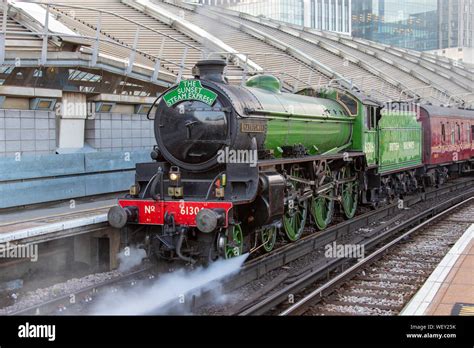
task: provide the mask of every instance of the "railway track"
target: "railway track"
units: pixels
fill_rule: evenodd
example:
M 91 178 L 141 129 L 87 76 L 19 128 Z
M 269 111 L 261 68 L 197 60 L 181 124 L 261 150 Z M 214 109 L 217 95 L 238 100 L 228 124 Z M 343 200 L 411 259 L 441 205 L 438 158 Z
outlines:
M 310 280 L 312 272 L 316 274 L 315 279 L 324 277 L 330 272 L 344 265 L 349 260 L 341 260 L 335 259 L 330 262 L 324 257 L 317 257 L 316 260 L 302 266 L 297 265 L 297 270 L 293 272 L 280 271 L 290 264 L 297 263 L 303 258 L 315 253 L 326 245 L 346 239 L 351 239 L 359 243 L 366 243 L 366 250 L 409 227 L 416 226 L 426 219 L 460 201 L 462 197 L 474 196 L 474 191 L 471 178 L 423 193 L 406 198 L 402 209 L 395 203 L 361 215 L 333 226 L 324 231 L 318 232 L 308 235 L 296 242 L 288 244 L 267 255 L 262 255 L 245 264 L 239 274 L 231 279 L 223 285 L 228 293 L 235 292 L 246 284 L 263 278 L 273 271 L 281 272 L 261 287 L 258 287 L 254 294 L 250 295 L 250 299 L 245 299 L 229 310 L 217 311 L 211 310 L 211 314 L 246 314 L 245 309 L 253 306 L 260 293 L 265 296 L 283 283 L 289 283 L 294 284 L 296 288 L 300 285 L 305 286 L 306 279 L 299 282 L 302 277 L 307 276 Z M 460 192 L 454 199 L 450 199 L 441 204 L 434 206 L 408 219 L 404 214 L 421 202 L 433 200 L 443 201 L 447 198 L 443 196 L 453 192 Z M 193 306 L 189 311 L 200 314 L 208 314 L 207 309 L 201 310 L 212 298 L 212 292 L 207 296 L 205 292 L 197 297 L 191 294 Z M 257 311 L 253 314 L 264 314 L 277 303 L 286 300 L 286 295 L 282 295 L 266 308 Z M 374 228 L 366 228 L 381 221 L 385 223 Z M 393 228 L 387 230 L 387 225 L 396 224 Z M 402 224 L 398 222 L 405 219 Z M 368 230 L 361 234 L 364 229 Z
M 370 225 L 383 219 L 389 219 L 395 217 L 403 211 L 411 208 L 421 202 L 429 200 L 440 199 L 445 195 L 457 191 L 468 191 L 474 188 L 474 178 L 471 178 L 446 185 L 441 188 L 433 189 L 429 191 L 408 197 L 404 199 L 402 208 L 399 206 L 399 202 L 384 206 L 372 211 L 357 216 L 350 220 L 347 220 L 332 226 L 323 231 L 312 233 L 305 236 L 296 242 L 289 243 L 275 250 L 268 254 L 264 254 L 254 258 L 245 264 L 239 277 L 243 277 L 245 282 L 259 277 L 263 274 L 271 270 L 282 266 L 287 263 L 296 259 L 320 247 L 332 242 L 353 232 Z M 374 235 L 378 232 L 374 230 Z
M 442 203 L 383 233 L 392 236 L 412 226 L 414 221 L 431 217 L 388 242 L 379 246 L 370 254 L 330 279 L 326 282 L 318 283 L 327 273 L 329 265 L 316 270 L 241 312 L 240 315 L 273 314 L 282 315 L 397 315 L 428 277 L 449 249 L 473 221 L 474 211 L 474 197 L 472 191 Z M 376 238 L 365 244 L 367 249 L 382 242 L 382 238 Z M 467 211 L 460 213 L 454 213 L 467 205 Z M 340 264 L 344 265 L 344 259 L 339 259 Z M 288 299 L 296 298 L 294 303 Z
M 155 278 L 155 274 L 150 266 L 110 279 L 105 280 L 69 293 L 66 293 L 39 303 L 36 303 L 30 306 L 16 310 L 7 313 L 7 315 L 43 315 L 66 314 L 76 314 L 79 310 L 76 308 L 86 306 L 94 297 L 107 291 L 113 293 L 119 288 L 134 286 L 139 282 L 148 281 Z
M 353 272 L 347 272 L 354 275 L 350 282 L 336 293 L 319 304 L 310 307 L 306 313 L 313 315 L 335 315 L 339 314 L 350 315 L 398 315 L 408 302 L 416 293 L 436 267 L 450 248 L 474 221 L 474 198 L 471 197 L 411 230 L 388 245 L 381 248 L 374 254 L 374 262 L 368 267 L 355 267 Z
M 283 267 L 287 264 L 315 251 L 323 246 L 347 236 L 364 226 L 368 226 L 380 220 L 399 216 L 401 210 L 397 202 L 366 213 L 331 227 L 324 231 L 308 235 L 297 242 L 288 244 L 269 253 L 256 257 L 245 264 L 237 275 L 224 281 L 222 285 L 226 292 L 231 292 L 246 284 L 262 277 L 269 272 Z M 20 310 L 7 313 L 11 315 L 44 314 L 58 314 L 71 307 L 71 296 L 74 295 L 75 301 L 87 307 L 87 302 L 105 289 L 127 286 L 134 283 L 136 279 L 146 279 L 149 275 L 149 270 L 145 269 L 79 290 Z M 404 199 L 404 207 L 407 209 L 414 206 L 418 203 L 426 200 L 441 199 L 444 195 L 463 190 L 463 195 L 474 195 L 474 180 L 465 178 L 441 187 Z M 185 294 L 187 301 L 191 306 L 188 310 L 193 313 L 198 312 L 198 308 L 205 306 L 214 296 L 212 291 L 204 291 L 198 290 Z M 332 264 L 324 264 L 321 268 L 321 275 L 335 269 L 340 266 L 339 261 Z M 413 225 L 418 223 L 426 216 L 430 216 L 430 211 L 425 214 L 409 221 Z M 297 284 L 299 280 L 294 274 L 286 278 L 286 281 L 294 279 Z M 307 274 L 315 266 L 311 266 L 300 273 Z M 375 228 L 370 234 L 381 234 L 381 230 Z M 173 314 L 173 303 L 169 304 L 169 312 Z M 381 235 L 380 239 L 388 237 L 387 233 Z M 179 312 L 182 312 L 182 305 L 179 305 Z

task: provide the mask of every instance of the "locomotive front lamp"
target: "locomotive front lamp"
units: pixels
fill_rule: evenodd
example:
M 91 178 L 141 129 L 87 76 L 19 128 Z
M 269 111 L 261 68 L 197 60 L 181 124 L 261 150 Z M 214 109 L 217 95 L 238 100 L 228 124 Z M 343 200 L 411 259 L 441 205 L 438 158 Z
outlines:
M 172 182 L 178 181 L 179 177 L 179 174 L 177 173 L 171 173 L 170 176 L 170 181 L 174 181 Z
M 178 198 L 183 196 L 183 188 L 181 184 L 181 174 L 179 168 L 175 166 L 170 167 L 169 176 L 169 181 L 168 194 L 173 197 L 178 197 Z
M 216 188 L 215 189 L 215 194 L 216 198 L 224 198 L 225 194 L 225 188 L 227 179 L 225 173 L 221 175 L 220 179 L 217 180 L 215 184 Z
M 139 186 L 138 184 L 134 184 L 130 186 L 129 192 L 131 196 L 137 196 L 139 193 Z
M 181 174 L 179 168 L 176 166 L 172 166 L 170 169 L 169 173 L 169 177 L 170 183 L 171 184 L 174 186 L 179 186 L 180 184 Z

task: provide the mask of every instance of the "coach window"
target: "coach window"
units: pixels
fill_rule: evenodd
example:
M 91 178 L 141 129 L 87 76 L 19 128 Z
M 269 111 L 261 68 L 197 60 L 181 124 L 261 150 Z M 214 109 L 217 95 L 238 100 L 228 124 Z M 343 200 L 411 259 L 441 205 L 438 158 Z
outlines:
M 442 143 L 444 144 L 446 141 L 446 134 L 445 125 L 443 124 L 441 124 L 441 129 Z
M 471 142 L 474 142 L 474 126 L 471 126 Z
M 459 124 L 457 124 L 458 141 L 460 143 L 462 143 L 461 138 L 461 128 Z
M 455 130 L 452 124 L 451 129 L 451 144 L 454 145 L 455 143 Z

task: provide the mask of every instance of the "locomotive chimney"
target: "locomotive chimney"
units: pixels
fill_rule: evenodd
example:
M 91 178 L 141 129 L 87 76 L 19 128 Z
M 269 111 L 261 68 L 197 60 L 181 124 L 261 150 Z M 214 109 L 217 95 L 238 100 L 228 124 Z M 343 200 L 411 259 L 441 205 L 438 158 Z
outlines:
M 200 79 L 209 80 L 220 83 L 226 83 L 224 76 L 224 70 L 227 64 L 224 60 L 202 60 L 198 61 L 193 69 L 193 73 L 195 77 Z

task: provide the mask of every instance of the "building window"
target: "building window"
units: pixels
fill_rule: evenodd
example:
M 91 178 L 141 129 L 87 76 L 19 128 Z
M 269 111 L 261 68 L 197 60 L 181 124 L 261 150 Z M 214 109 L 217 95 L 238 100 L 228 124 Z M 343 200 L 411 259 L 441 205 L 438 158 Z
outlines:
M 439 48 L 439 28 L 438 23 L 440 11 L 440 5 L 437 0 L 401 1 L 393 0 L 354 0 L 352 3 L 352 32 L 354 36 L 395 46 L 420 50 L 434 50 Z

